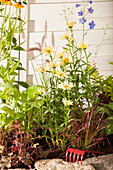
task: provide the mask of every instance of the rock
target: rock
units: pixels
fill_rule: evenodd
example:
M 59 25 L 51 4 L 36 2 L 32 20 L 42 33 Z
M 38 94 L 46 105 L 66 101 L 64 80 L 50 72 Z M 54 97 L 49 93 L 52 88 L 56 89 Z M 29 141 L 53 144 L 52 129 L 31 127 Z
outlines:
M 106 155 L 90 158 L 83 161 L 83 165 L 75 163 L 72 163 L 66 162 L 61 159 L 48 159 L 40 160 L 35 163 L 35 166 L 36 170 L 113 170 L 113 154 L 110 154 Z
M 27 169 L 20 168 L 17 168 L 13 169 L 7 169 L 10 170 L 25 170 Z
M 25 170 L 27 169 L 20 168 L 17 168 L 13 169 L 7 169 L 10 170 Z
M 108 154 L 106 155 L 100 156 L 87 159 L 84 161 L 83 162 L 87 164 L 91 164 L 95 169 L 96 170 L 113 170 L 113 154 Z
M 80 164 L 74 163 L 72 163 L 66 162 L 61 159 L 43 159 L 45 160 L 40 160 L 35 163 L 35 166 L 36 170 L 96 170 L 90 165 L 82 165 L 79 163 Z
M 0 169 L 3 170 L 4 170 L 5 166 L 7 168 L 9 168 L 11 167 L 11 163 L 10 159 L 7 158 L 2 156 L 1 160 L 0 161 Z

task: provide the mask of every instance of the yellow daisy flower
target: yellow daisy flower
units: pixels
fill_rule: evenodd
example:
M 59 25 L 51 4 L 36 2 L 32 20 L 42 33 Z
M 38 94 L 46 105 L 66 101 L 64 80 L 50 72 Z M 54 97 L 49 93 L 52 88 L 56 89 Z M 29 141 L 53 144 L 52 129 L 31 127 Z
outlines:
M 43 89 L 40 89 L 39 91 L 42 95 L 43 93 Z
M 69 28 L 73 28 L 71 27 L 75 26 L 73 25 L 77 23 L 73 21 L 74 22 L 67 23 L 67 25 Z
M 72 42 L 74 42 L 74 38 L 72 37 L 71 37 L 68 39 Z
M 72 86 L 73 88 L 73 83 L 66 81 L 58 85 L 58 88 L 62 88 L 64 90 L 71 90 Z
M 50 54 L 56 51 L 53 51 L 53 47 L 48 46 L 49 47 L 47 47 L 41 51 L 43 52 L 41 53 L 47 54 L 45 55 Z
M 43 66 L 39 67 L 34 69 L 38 72 L 42 72 L 41 73 L 45 72 L 49 70 L 48 66 L 43 67 Z
M 56 58 L 62 58 L 63 56 L 63 52 L 62 51 L 58 53 L 55 57 Z
M 59 76 L 57 77 L 67 77 L 67 74 L 66 73 L 62 71 L 58 71 L 56 74 Z
M 67 64 L 69 62 L 70 54 L 68 51 L 64 51 L 63 54 L 63 61 Z
M 69 37 L 69 33 L 65 33 L 64 36 L 59 36 L 60 41 L 61 40 L 70 38 Z
M 78 44 L 78 47 L 82 49 L 85 49 L 90 45 L 84 42 L 80 42 L 82 43 Z
M 59 63 L 51 62 L 50 61 L 49 67 L 55 68 L 59 66 Z
M 73 105 L 73 101 L 72 103 L 71 101 L 66 99 L 65 97 L 64 99 L 62 99 L 63 104 L 66 106 Z

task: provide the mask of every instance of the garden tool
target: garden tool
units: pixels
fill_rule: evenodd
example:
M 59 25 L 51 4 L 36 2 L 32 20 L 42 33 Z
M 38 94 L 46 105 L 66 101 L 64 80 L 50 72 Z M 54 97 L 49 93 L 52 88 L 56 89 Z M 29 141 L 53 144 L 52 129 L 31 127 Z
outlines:
M 106 153 L 99 152 L 91 151 L 83 150 L 85 151 L 76 149 L 70 148 L 69 147 L 66 151 L 66 163 L 68 160 L 68 154 L 69 156 L 69 161 L 70 163 L 73 157 L 73 163 L 75 163 L 75 157 L 76 159 L 77 165 L 80 157 L 81 159 L 81 164 L 82 166 L 82 162 L 85 152 L 91 153 L 104 154 Z M 70 153 L 70 154 L 69 155 L 69 153 Z

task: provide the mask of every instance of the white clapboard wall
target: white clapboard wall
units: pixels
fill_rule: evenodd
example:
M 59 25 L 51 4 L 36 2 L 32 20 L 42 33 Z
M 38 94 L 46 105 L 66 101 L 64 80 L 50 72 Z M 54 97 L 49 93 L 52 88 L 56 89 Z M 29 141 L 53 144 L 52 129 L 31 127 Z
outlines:
M 63 9 L 64 9 L 63 5 L 70 8 L 74 7 L 75 9 L 75 4 L 80 2 L 83 0 L 29 0 L 28 11 L 28 18 L 27 37 L 28 39 L 27 48 L 38 47 L 36 43 L 41 41 L 44 34 L 44 25 L 46 20 L 47 22 L 47 39 L 46 41 L 47 45 L 51 45 L 52 38 L 51 38 L 54 33 L 54 38 L 55 46 L 59 48 L 60 48 L 67 42 L 63 41 L 59 41 L 58 37 L 64 35 L 65 31 L 66 33 L 66 28 L 65 21 L 64 17 L 59 14 L 61 14 Z M 113 0 L 93 0 L 93 3 L 90 5 L 94 8 L 94 13 L 88 15 L 87 20 L 90 21 L 94 20 L 96 25 L 94 30 L 90 30 L 87 35 L 86 37 L 86 41 L 90 44 L 90 47 L 88 47 L 88 50 L 95 54 L 95 50 L 98 44 L 100 44 L 102 40 L 104 31 L 103 30 L 104 26 L 105 28 L 107 23 L 111 27 L 106 29 L 106 39 L 111 39 L 109 40 L 104 41 L 95 59 L 99 72 L 105 76 L 113 74 L 113 65 L 110 65 L 109 62 L 113 62 Z M 40 63 L 40 58 L 34 59 L 36 60 L 30 60 L 32 59 L 32 55 L 28 55 L 27 58 L 27 79 L 28 81 L 36 83 L 35 80 L 34 72 L 33 71 L 32 65 L 33 63 L 34 67 Z M 77 22 L 76 26 L 79 30 L 74 32 L 76 33 L 75 34 L 77 41 L 82 40 L 82 24 L 79 24 L 79 19 L 77 14 L 78 10 L 78 8 L 76 8 L 75 16 L 72 17 L 70 21 L 75 21 Z M 38 55 L 38 51 L 33 54 Z M 85 29 L 88 29 L 87 25 Z

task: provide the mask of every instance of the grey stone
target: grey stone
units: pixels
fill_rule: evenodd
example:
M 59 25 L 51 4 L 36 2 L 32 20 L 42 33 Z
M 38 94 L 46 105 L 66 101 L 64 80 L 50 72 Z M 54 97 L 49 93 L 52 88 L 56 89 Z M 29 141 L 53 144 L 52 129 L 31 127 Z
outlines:
M 95 169 L 96 170 L 113 170 L 113 154 L 108 154 L 106 155 L 101 156 L 90 158 L 85 160 L 84 163 L 89 164 L 91 164 Z
M 40 160 L 35 163 L 35 166 L 36 170 L 96 170 L 90 165 L 82 165 L 79 163 L 80 164 L 75 163 L 72 163 L 66 162 L 61 159 L 47 159 L 43 160 Z

